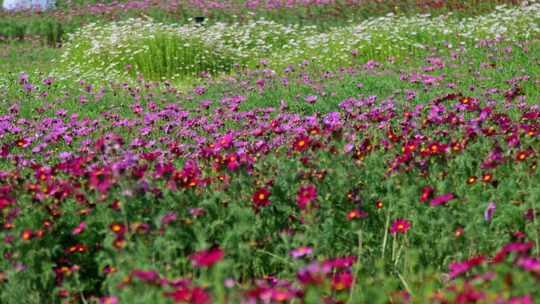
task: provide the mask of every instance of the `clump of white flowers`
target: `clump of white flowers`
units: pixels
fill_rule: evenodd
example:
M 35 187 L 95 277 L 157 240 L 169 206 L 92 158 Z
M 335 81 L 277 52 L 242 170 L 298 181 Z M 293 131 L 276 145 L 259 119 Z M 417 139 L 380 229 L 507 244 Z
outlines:
M 140 73 L 146 78 L 157 79 L 180 79 L 199 76 L 203 72 L 213 74 L 227 72 L 236 64 L 255 67 L 263 58 L 270 69 L 279 69 L 308 60 L 326 68 L 331 68 L 351 64 L 353 60 L 382 60 L 389 57 L 401 58 L 425 54 L 430 47 L 470 47 L 482 40 L 503 38 L 518 40 L 527 39 L 540 34 L 540 4 L 534 0 L 516 7 L 499 6 L 491 13 L 478 17 L 459 18 L 451 14 L 434 17 L 426 14 L 413 16 L 398 16 L 391 14 L 381 17 L 367 19 L 360 23 L 334 28 L 321 33 L 315 27 L 279 24 L 268 20 L 256 20 L 245 24 L 181 25 L 157 23 L 147 19 L 133 19 L 105 24 L 91 24 L 80 29 L 70 37 L 59 63 L 66 75 L 76 75 L 87 78 L 117 79 Z

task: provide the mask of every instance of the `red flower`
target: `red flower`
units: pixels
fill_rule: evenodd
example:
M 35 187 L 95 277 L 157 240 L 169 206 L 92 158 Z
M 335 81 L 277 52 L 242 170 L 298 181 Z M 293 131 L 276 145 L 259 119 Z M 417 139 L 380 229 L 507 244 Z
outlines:
M 470 184 L 474 184 L 477 180 L 477 177 L 475 176 L 470 176 L 467 180 L 467 184 L 472 185 Z
M 110 225 L 110 227 L 111 231 L 118 235 L 123 235 L 125 233 L 126 229 L 126 228 L 123 224 L 115 223 L 114 223 Z
M 22 138 L 18 140 L 14 143 L 19 147 L 22 148 L 24 148 L 28 147 L 31 143 L 32 142 L 28 139 Z
M 304 135 L 299 135 L 295 140 L 294 145 L 294 149 L 297 151 L 302 151 L 306 150 L 309 146 L 310 140 L 310 138 Z
M 175 171 L 172 178 L 174 186 L 179 186 L 183 188 L 192 188 L 198 185 L 200 182 L 201 171 L 196 161 L 192 160 L 188 160 L 184 165 L 184 168 L 180 171 Z
M 123 236 L 117 236 L 113 242 L 113 246 L 117 249 L 122 249 L 126 246 L 126 242 Z
M 271 193 L 266 188 L 262 188 L 258 190 L 253 194 L 253 204 L 254 202 L 256 208 L 269 205 L 271 203 L 269 199 L 269 197 Z
M 4 209 L 5 208 L 13 203 L 13 200 L 5 196 L 0 196 L 0 210 Z
M 182 287 L 173 292 L 168 292 L 164 293 L 165 296 L 172 299 L 174 303 L 205 304 L 211 303 L 210 296 L 202 288 L 196 287 L 192 289 L 186 287 Z
M 425 186 L 422 190 L 422 194 L 419 201 L 422 203 L 426 201 L 431 197 L 434 192 L 434 190 L 433 188 L 429 186 Z
M 518 161 L 522 161 L 526 160 L 527 156 L 528 158 L 529 152 L 530 151 L 519 151 L 516 156 L 516 160 Z
M 407 232 L 410 228 L 411 226 L 411 222 L 407 220 L 403 219 L 396 219 L 392 224 L 390 228 L 390 232 L 393 234 L 399 233 L 403 233 Z
M 26 241 L 30 240 L 33 236 L 33 233 L 31 229 L 24 229 L 21 233 L 21 238 Z
M 317 190 L 315 186 L 311 185 L 306 185 L 308 186 L 303 186 L 298 190 L 297 195 L 297 204 L 300 209 L 305 209 L 308 204 L 317 198 Z
M 204 267 L 209 267 L 219 261 L 223 258 L 224 254 L 223 250 L 219 248 L 211 248 L 213 249 L 199 251 L 190 256 L 190 259 L 192 262 L 193 267 L 197 268 Z

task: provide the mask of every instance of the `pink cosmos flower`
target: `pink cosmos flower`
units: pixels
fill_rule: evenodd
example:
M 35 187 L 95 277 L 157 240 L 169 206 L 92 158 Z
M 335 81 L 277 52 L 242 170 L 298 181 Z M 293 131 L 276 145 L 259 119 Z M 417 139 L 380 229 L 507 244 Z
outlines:
M 99 303 L 100 304 L 118 304 L 119 302 L 117 297 L 115 296 L 107 296 L 100 298 Z
M 210 249 L 199 251 L 190 256 L 189 258 L 192 262 L 193 267 L 197 268 L 204 267 L 209 267 L 216 263 L 222 259 L 224 255 L 224 251 L 218 247 Z
M 433 206 L 437 206 L 445 204 L 451 200 L 455 199 L 455 195 L 452 193 L 448 193 L 436 197 L 430 201 L 430 205 Z
M 83 232 L 86 227 L 86 226 L 85 222 L 81 222 L 77 227 L 72 230 L 72 234 L 75 235 L 77 235 Z
M 338 291 L 344 290 L 345 289 L 349 289 L 352 285 L 354 279 L 351 273 L 347 271 L 345 272 L 337 273 L 333 276 L 332 281 L 332 288 Z
M 317 96 L 311 95 L 309 96 L 307 96 L 303 99 L 307 102 L 311 104 L 314 104 L 317 100 L 318 99 Z
M 177 219 L 177 214 L 174 212 L 170 212 L 166 214 L 161 218 L 161 223 L 164 227 L 165 226 L 174 221 Z
M 518 297 L 514 297 L 508 300 L 507 304 L 534 304 L 534 302 L 531 296 L 530 295 L 526 295 L 524 296 Z
M 393 234 L 399 233 L 403 233 L 407 232 L 410 228 L 411 226 L 411 222 L 405 219 L 396 219 L 392 224 L 390 228 L 390 232 Z
M 449 264 L 450 273 L 449 274 L 452 279 L 464 273 L 465 273 L 475 266 L 479 265 L 483 263 L 485 259 L 485 257 L 481 256 L 477 256 L 463 262 L 454 262 Z
M 290 251 L 290 255 L 295 258 L 299 258 L 307 255 L 311 255 L 313 253 L 313 249 L 311 247 L 303 246 L 301 247 L 299 247 Z
M 535 273 L 540 275 L 540 259 L 529 257 L 522 257 L 517 261 L 517 265 L 528 271 Z
M 507 256 L 509 254 L 513 252 L 518 253 L 525 253 L 529 251 L 530 249 L 534 247 L 534 243 L 532 242 L 523 243 L 519 242 L 513 242 L 515 243 L 510 243 L 504 246 L 495 256 L 491 261 L 491 263 L 498 263 L 503 261 Z
M 158 273 L 154 271 L 132 270 L 131 275 L 132 276 L 133 276 L 144 282 L 149 283 L 154 283 L 158 281 L 160 277 Z
M 311 185 L 301 186 L 297 193 L 297 204 L 300 209 L 305 209 L 308 204 L 317 198 L 317 190 L 315 186 Z

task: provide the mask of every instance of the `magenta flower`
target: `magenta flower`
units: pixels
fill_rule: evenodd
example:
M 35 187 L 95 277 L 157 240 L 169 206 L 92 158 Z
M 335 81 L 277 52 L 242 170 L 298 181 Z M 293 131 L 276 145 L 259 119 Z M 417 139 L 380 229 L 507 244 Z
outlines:
M 224 251 L 218 247 L 213 249 L 199 251 L 190 256 L 189 258 L 192 262 L 193 267 L 197 268 L 204 267 L 209 267 L 216 263 L 222 259 L 224 255 Z
M 91 187 L 97 190 L 102 193 L 106 193 L 108 190 L 112 185 L 112 178 L 110 169 L 103 168 L 99 168 L 94 170 L 90 173 L 90 178 L 89 183 Z
M 115 296 L 107 296 L 100 298 L 99 303 L 100 304 L 118 304 L 119 302 L 117 297 Z
M 411 222 L 405 219 L 397 219 L 391 224 L 390 231 L 393 234 L 399 233 L 403 233 L 407 232 L 410 228 L 411 226 Z
M 452 193 L 448 193 L 436 197 L 431 200 L 430 203 L 431 206 L 437 206 L 445 204 L 451 200 L 455 199 L 455 195 Z
M 485 259 L 483 256 L 477 256 L 479 257 L 474 257 L 470 259 L 463 262 L 454 262 L 449 264 L 450 273 L 449 274 L 452 279 L 462 274 L 467 272 L 472 268 L 483 263 Z
M 533 298 L 529 295 L 523 295 L 525 296 L 518 297 L 514 297 L 510 299 L 505 303 L 509 304 L 534 304 Z
M 536 258 L 528 257 L 522 257 L 517 261 L 517 265 L 523 268 L 524 270 L 539 274 L 540 274 L 540 260 Z
M 346 289 L 349 289 L 352 285 L 354 278 L 352 274 L 350 272 L 346 271 L 346 272 L 337 273 L 333 276 L 332 281 L 332 288 L 338 291 Z
M 174 221 L 177 219 L 177 214 L 174 212 L 170 212 L 166 214 L 161 218 L 161 223 L 164 227 L 165 226 Z
M 529 251 L 530 249 L 534 247 L 534 243 L 532 242 L 523 243 L 519 242 L 513 242 L 515 243 L 510 243 L 506 245 L 492 258 L 491 263 L 498 263 L 503 261 L 509 254 L 513 252 L 516 253 L 525 253 Z
M 317 198 L 317 190 L 315 186 L 311 185 L 306 185 L 308 186 L 303 186 L 298 190 L 297 195 L 297 204 L 300 209 L 305 209 L 308 204 Z
M 160 277 L 158 273 L 154 271 L 132 270 L 134 271 L 131 272 L 131 276 L 135 277 L 144 282 L 149 283 L 154 283 L 158 281 Z
M 85 222 L 81 222 L 77 227 L 72 230 L 72 234 L 75 235 L 77 235 L 83 232 L 86 227 L 86 226 Z

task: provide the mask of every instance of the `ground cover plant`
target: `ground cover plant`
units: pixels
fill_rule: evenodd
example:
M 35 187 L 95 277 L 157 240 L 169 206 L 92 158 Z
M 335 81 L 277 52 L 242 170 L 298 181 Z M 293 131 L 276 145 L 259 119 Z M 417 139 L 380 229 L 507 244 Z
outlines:
M 173 25 L 140 19 L 91 25 L 63 45 L 38 58 L 28 46 L 39 48 L 39 40 L 10 43 L 0 67 L 7 69 L 0 78 L 0 281 L 0 303 L 535 303 L 539 301 L 540 259 L 540 178 L 537 167 L 540 135 L 540 43 L 536 4 L 530 3 L 519 8 L 502 7 L 477 18 L 386 17 L 365 22 L 384 22 L 392 38 L 386 45 L 424 43 L 421 52 L 378 53 L 376 45 L 365 44 L 371 55 L 350 39 L 324 53 L 319 42 L 317 58 L 291 46 L 286 52 L 299 52 L 296 57 L 273 52 L 275 45 L 337 32 L 351 34 L 357 26 L 353 23 L 327 30 L 266 20 L 253 20 L 246 24 Z M 190 68 L 187 57 L 199 69 L 188 78 L 156 77 L 150 67 L 136 61 L 123 61 L 125 48 L 104 48 L 124 39 L 151 39 L 168 33 L 189 42 L 166 38 L 153 50 L 147 65 L 165 69 Z M 116 74 L 89 63 L 85 74 L 72 68 L 85 59 L 119 64 Z M 410 35 L 409 24 L 415 24 L 419 33 L 446 26 L 448 34 Z M 107 52 L 99 56 L 82 43 L 93 36 Z M 43 57 L 55 59 L 48 67 Z M 27 52 L 16 54 L 21 45 Z M 165 58 L 184 57 L 164 62 Z

